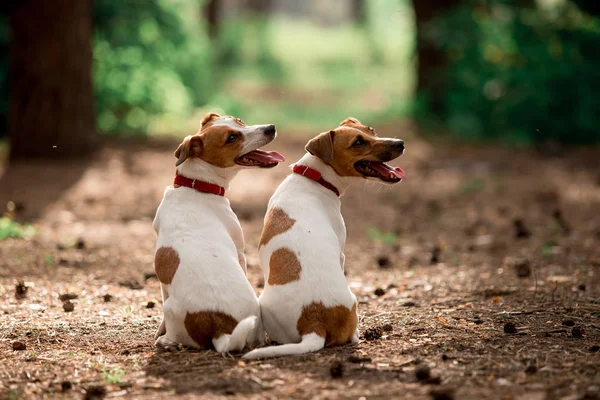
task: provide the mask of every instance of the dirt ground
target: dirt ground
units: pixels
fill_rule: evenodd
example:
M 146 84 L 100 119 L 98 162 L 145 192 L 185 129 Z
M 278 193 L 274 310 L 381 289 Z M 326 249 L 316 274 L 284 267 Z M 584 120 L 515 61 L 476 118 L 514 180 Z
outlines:
M 162 311 L 158 281 L 152 276 L 155 235 L 150 225 L 165 186 L 173 182 L 176 141 L 108 142 L 95 158 L 72 163 L 15 165 L 0 171 L 0 209 L 13 200 L 18 221 L 30 221 L 38 232 L 31 240 L 11 239 L 0 242 L 0 398 L 194 398 L 437 399 L 600 399 L 600 150 L 564 149 L 548 152 L 427 142 L 412 135 L 410 123 L 377 128 L 381 136 L 398 135 L 406 139 L 407 153 L 399 162 L 408 177 L 395 187 L 357 183 L 342 200 L 347 227 L 346 268 L 348 281 L 359 300 L 361 342 L 302 356 L 243 363 L 238 356 L 225 357 L 211 351 L 156 352 L 152 342 Z M 245 231 L 250 283 L 260 292 L 263 280 L 257 256 L 257 245 L 268 198 L 290 169 L 283 165 L 274 169 L 243 171 L 236 179 L 228 195 Z M 288 157 L 288 164 L 300 158 L 305 140 L 282 132 L 273 147 Z M 28 286 L 24 296 L 15 296 L 18 280 Z M 72 296 L 65 307 L 60 296 Z

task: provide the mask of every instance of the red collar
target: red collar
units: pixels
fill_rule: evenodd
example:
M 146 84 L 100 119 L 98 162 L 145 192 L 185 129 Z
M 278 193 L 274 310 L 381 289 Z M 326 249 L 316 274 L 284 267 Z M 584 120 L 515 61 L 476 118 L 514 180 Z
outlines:
M 176 175 L 174 182 L 174 185 L 178 185 L 183 186 L 194 189 L 197 191 L 221 196 L 225 196 L 225 189 L 218 185 L 206 182 L 188 178 L 182 176 Z
M 296 164 L 293 168 L 293 172 L 301 175 L 318 183 L 319 184 L 335 193 L 339 198 L 340 194 L 337 188 L 329 182 L 322 178 L 322 176 L 320 172 L 316 170 L 306 166 Z

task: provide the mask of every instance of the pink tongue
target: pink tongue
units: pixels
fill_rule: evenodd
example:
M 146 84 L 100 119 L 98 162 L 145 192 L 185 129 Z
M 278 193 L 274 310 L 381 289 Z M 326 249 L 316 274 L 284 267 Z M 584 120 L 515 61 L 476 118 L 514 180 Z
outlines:
M 284 162 L 285 160 L 284 156 L 279 153 L 275 151 L 254 150 L 244 155 L 244 157 L 263 163 L 275 163 Z
M 393 168 L 382 162 L 369 162 L 369 166 L 378 172 L 383 176 L 387 177 L 388 176 L 394 176 L 400 179 L 404 179 L 405 175 L 404 171 L 399 167 Z

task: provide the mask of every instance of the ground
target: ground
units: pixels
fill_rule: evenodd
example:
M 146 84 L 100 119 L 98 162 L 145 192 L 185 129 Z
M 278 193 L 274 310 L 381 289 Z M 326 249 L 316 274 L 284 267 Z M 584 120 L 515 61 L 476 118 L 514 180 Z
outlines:
M 372 183 L 355 185 L 342 200 L 347 227 L 346 272 L 350 286 L 359 299 L 361 342 L 302 356 L 244 363 L 237 354 L 227 358 L 212 351 L 156 351 L 152 339 L 161 317 L 159 284 L 152 275 L 155 235 L 150 225 L 164 188 L 173 180 L 176 140 L 108 142 L 93 159 L 62 164 L 30 163 L 5 168 L 0 179 L 0 205 L 10 201 L 17 220 L 33 223 L 37 233 L 33 238 L 0 241 L 0 398 L 173 398 L 329 398 L 591 399 L 600 397 L 600 174 L 598 150 L 545 148 L 541 151 L 433 142 L 416 137 L 409 122 L 380 127 L 380 135 L 403 135 L 408 150 L 399 163 L 407 174 L 405 181 L 392 187 Z M 250 282 L 260 292 L 263 280 L 257 256 L 257 244 L 268 197 L 290 169 L 286 166 L 301 156 L 307 136 L 282 132 L 272 147 L 288 157 L 285 167 L 241 172 L 228 195 L 244 229 Z M 17 282 L 24 281 L 27 293 L 16 296 Z M 59 296 L 72 295 L 65 305 Z

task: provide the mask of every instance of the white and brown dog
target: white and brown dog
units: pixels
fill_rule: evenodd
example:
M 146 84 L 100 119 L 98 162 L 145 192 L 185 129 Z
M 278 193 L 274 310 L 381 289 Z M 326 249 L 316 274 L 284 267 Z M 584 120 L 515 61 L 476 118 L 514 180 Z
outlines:
M 404 173 L 401 169 L 388 166 L 385 162 L 399 157 L 404 152 L 404 142 L 399 139 L 378 138 L 372 128 L 362 125 L 357 119 L 347 118 L 336 129 L 322 133 L 308 142 L 306 149 L 308 153 L 294 165 L 292 174 L 286 178 L 270 199 L 259 246 L 259 254 L 265 278 L 265 288 L 259 299 L 262 321 L 270 339 L 283 345 L 256 349 L 244 355 L 245 360 L 299 354 L 315 351 L 327 346 L 359 342 L 357 304 L 356 297 L 351 291 L 344 275 L 344 248 L 346 237 L 345 224 L 340 211 L 341 203 L 339 198 L 353 181 L 366 178 L 392 184 L 402 180 Z
M 264 342 L 258 299 L 246 276 L 243 234 L 238 220 L 224 194 L 232 178 L 244 167 L 270 168 L 285 160 L 279 153 L 258 150 L 276 137 L 275 125 L 261 125 L 247 126 L 239 119 L 210 113 L 203 118 L 199 132 L 184 139 L 175 152 L 177 170 L 174 185 L 167 187 L 153 223 L 157 238 L 154 266 L 161 284 L 164 317 L 156 335 L 156 344 L 170 348 L 178 343 L 197 348 L 214 348 L 220 353 L 243 349 L 247 343 Z

